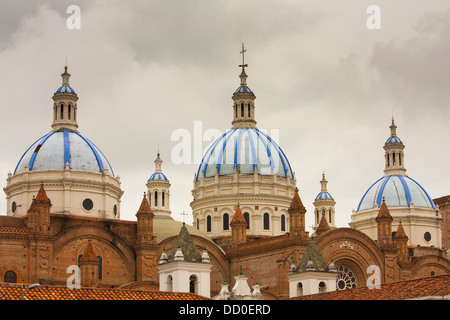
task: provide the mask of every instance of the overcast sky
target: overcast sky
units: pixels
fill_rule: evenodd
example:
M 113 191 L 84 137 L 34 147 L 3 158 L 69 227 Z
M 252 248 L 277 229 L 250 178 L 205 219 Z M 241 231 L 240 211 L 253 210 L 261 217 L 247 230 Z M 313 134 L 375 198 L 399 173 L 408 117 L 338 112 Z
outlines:
M 122 180 L 121 219 L 135 221 L 147 180 L 154 170 L 154 161 L 159 146 L 164 170 L 171 183 L 171 207 L 174 218 L 181 220 L 180 212 L 191 212 L 193 178 L 199 164 L 175 164 L 170 154 L 179 141 L 171 141 L 172 134 L 179 129 L 189 130 L 194 141 L 194 123 L 200 120 L 204 132 L 208 129 L 226 130 L 232 126 L 232 94 L 239 85 L 241 43 L 245 42 L 248 84 L 256 95 L 256 118 L 259 129 L 279 130 L 279 143 L 295 172 L 300 196 L 307 210 L 307 226 L 313 225 L 313 200 L 320 191 L 321 174 L 325 170 L 329 191 L 336 201 L 337 226 L 345 227 L 367 188 L 383 175 L 384 163 L 383 145 L 390 134 L 389 125 L 394 114 L 398 135 L 405 144 L 405 163 L 408 175 L 420 183 L 433 199 L 450 194 L 450 150 L 448 141 L 450 112 L 450 3 L 446 0 L 427 0 L 367 1 L 358 0 L 322 1 L 200 0 L 142 1 L 0 1 L 0 95 L 1 99 L 0 136 L 0 174 L 4 188 L 8 172 L 12 172 L 23 153 L 38 138 L 52 129 L 52 94 L 59 87 L 66 57 L 71 75 L 70 84 L 78 94 L 78 117 L 79 131 L 98 146 Z M 81 29 L 70 29 L 66 26 L 68 5 L 77 4 L 81 11 Z M 371 14 L 365 11 L 373 3 L 381 8 L 381 30 L 370 30 L 365 23 Z M 6 214 L 6 200 L 4 195 L 0 200 L 0 214 Z M 203 141 L 203 149 L 213 141 Z M 191 223 L 191 215 L 185 221 Z

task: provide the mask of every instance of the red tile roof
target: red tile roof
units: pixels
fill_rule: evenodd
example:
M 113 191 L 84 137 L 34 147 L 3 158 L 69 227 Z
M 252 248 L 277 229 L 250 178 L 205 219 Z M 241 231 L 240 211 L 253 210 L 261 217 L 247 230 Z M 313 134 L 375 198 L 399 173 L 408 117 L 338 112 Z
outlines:
M 319 224 L 318 229 L 317 227 L 316 234 L 318 235 L 329 230 L 330 230 L 329 224 L 328 223 L 324 215 L 323 214 Z
M 149 204 L 145 192 L 143 198 L 143 199 L 141 203 L 140 207 L 137 213 L 139 214 L 144 213 L 150 214 L 153 213 Z
M 70 289 L 66 287 L 51 286 L 45 285 L 27 290 L 28 285 L 10 284 L 1 283 L 0 286 L 0 300 L 21 300 L 23 294 L 23 300 L 209 300 L 208 298 L 195 294 L 190 293 L 174 292 L 146 291 L 123 289 L 86 288 L 76 289 Z
M 295 193 L 290 205 L 289 210 L 304 209 L 303 203 L 302 202 L 300 198 L 298 193 L 298 189 L 296 187 L 295 192 Z
M 428 297 L 440 297 L 450 295 L 450 273 L 439 276 L 434 276 L 387 284 L 382 284 L 379 289 L 374 288 L 372 289 L 366 287 L 346 290 L 328 292 L 303 296 L 292 298 L 294 300 L 401 300 Z
M 240 208 L 239 203 L 236 207 L 236 210 L 231 222 L 230 221 L 230 225 L 237 224 L 241 224 L 246 225 L 246 221 L 244 217 Z
M 384 199 L 383 197 L 383 200 L 379 210 L 379 212 L 376 218 L 377 222 L 380 219 L 385 219 L 392 220 L 392 216 L 391 216 Z

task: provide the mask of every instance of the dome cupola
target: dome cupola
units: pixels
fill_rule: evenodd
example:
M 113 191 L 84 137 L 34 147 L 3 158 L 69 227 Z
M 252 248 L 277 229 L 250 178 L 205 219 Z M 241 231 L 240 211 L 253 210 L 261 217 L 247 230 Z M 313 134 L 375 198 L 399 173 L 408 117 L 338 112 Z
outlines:
M 77 119 L 77 105 L 78 97 L 74 90 L 70 87 L 69 83 L 69 79 L 71 75 L 67 72 L 68 67 L 66 66 L 64 67 L 65 71 L 61 74 L 62 80 L 62 84 L 56 91 L 53 96 L 54 105 L 53 108 L 53 121 L 52 126 L 53 130 L 67 129 L 74 131 L 78 128 Z

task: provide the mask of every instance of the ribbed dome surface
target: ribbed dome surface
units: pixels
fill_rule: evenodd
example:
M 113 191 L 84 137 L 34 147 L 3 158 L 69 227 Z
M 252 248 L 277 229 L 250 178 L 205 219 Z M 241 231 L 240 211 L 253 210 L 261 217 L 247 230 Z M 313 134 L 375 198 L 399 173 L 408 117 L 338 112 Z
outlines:
M 408 207 L 411 202 L 417 207 L 431 208 L 435 209 L 434 203 L 426 191 L 419 183 L 407 176 L 397 175 L 389 175 L 378 180 L 366 191 L 359 204 L 357 211 L 369 210 L 380 206 L 384 197 L 387 207 Z
M 293 173 L 289 162 L 281 148 L 266 134 L 255 128 L 235 128 L 226 132 L 213 143 L 205 154 L 199 167 L 197 173 L 197 181 L 202 174 L 205 177 L 213 177 L 217 171 L 221 175 L 228 175 L 232 174 L 235 168 L 241 173 L 246 174 L 253 174 L 256 167 L 258 174 L 265 175 L 271 175 L 275 173 L 279 176 L 294 179 Z
M 104 155 L 94 144 L 77 132 L 65 130 L 53 131 L 40 138 L 28 148 L 21 158 L 16 167 L 14 174 L 22 173 L 27 164 L 30 171 L 43 170 L 65 170 L 65 163 L 69 163 L 70 169 L 86 171 L 101 172 L 107 167 L 110 175 L 114 175 L 112 168 Z
M 166 175 L 161 172 L 156 172 L 152 174 L 148 180 L 149 181 L 161 180 L 168 181 L 168 179 Z
M 329 199 L 333 200 L 332 195 L 331 197 L 330 193 L 326 192 L 321 192 L 316 196 L 315 200 L 320 200 Z
M 64 92 L 76 94 L 75 92 L 70 86 L 66 85 L 63 85 L 61 86 L 57 89 L 55 93 L 66 93 Z

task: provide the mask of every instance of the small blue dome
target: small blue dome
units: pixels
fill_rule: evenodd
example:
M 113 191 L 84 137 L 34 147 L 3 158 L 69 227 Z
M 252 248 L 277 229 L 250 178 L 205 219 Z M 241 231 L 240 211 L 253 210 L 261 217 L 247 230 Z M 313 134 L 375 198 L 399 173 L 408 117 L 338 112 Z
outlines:
M 402 143 L 401 139 L 396 136 L 392 137 L 393 136 L 389 137 L 385 143 L 385 144 L 392 143 Z
M 196 180 L 198 180 L 202 173 L 204 177 L 213 177 L 217 171 L 219 175 L 229 175 L 233 174 L 235 167 L 240 173 L 247 174 L 253 174 L 256 168 L 259 175 L 273 175 L 274 173 L 282 177 L 289 177 L 294 180 L 294 176 L 289 162 L 281 148 L 266 134 L 255 128 L 235 128 L 226 132 L 213 143 L 205 154 L 198 168 Z
M 106 168 L 110 171 L 110 174 L 114 176 L 112 168 L 104 155 L 94 144 L 77 132 L 65 130 L 63 131 L 53 131 L 40 138 L 28 148 L 19 161 L 13 174 L 23 173 L 26 165 L 28 165 L 30 171 L 43 170 L 64 170 L 67 162 L 69 165 L 70 169 L 86 171 L 101 172 Z
M 320 193 L 316 196 L 315 200 L 323 200 L 327 199 L 334 200 L 330 194 L 331 193 L 326 192 L 322 192 Z
M 148 180 L 149 181 L 161 180 L 165 181 L 169 181 L 167 177 L 161 172 L 156 172 L 152 174 Z
M 71 93 L 76 94 L 74 90 L 69 86 L 65 85 L 62 86 L 57 89 L 55 93 Z
M 241 86 L 239 87 L 235 90 L 234 94 L 241 93 L 253 93 L 249 87 L 247 86 Z
M 409 207 L 411 202 L 413 203 L 415 207 L 431 208 L 435 209 L 435 205 L 430 197 L 423 187 L 419 183 L 407 176 L 397 175 L 389 175 L 377 180 L 365 193 L 358 206 L 357 212 L 367 210 L 375 209 L 377 205 L 379 208 L 384 197 L 387 207 Z

